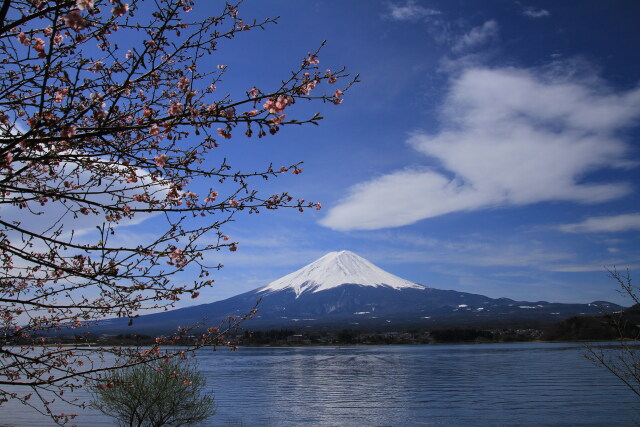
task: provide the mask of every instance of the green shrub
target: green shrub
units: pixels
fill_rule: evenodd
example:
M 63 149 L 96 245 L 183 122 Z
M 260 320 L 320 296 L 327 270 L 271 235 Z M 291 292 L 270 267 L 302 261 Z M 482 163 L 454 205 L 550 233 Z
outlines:
M 103 413 L 118 420 L 119 425 L 145 427 L 174 426 L 192 425 L 201 422 L 214 415 L 215 411 L 213 394 L 205 393 L 205 379 L 195 363 L 173 358 L 167 361 L 157 361 L 146 364 L 142 364 L 115 371 L 109 375 L 99 379 L 93 389 L 94 399 L 93 405 Z

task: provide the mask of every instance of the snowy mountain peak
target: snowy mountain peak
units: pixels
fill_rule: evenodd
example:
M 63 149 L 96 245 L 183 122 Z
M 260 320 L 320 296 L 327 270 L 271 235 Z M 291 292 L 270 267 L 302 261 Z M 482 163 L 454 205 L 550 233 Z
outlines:
M 333 288 L 345 284 L 354 284 L 373 287 L 384 286 L 396 289 L 409 288 L 425 289 L 421 285 L 408 281 L 385 271 L 363 258 L 352 252 L 343 250 L 338 252 L 330 252 L 312 263 L 300 269 L 277 280 L 258 290 L 260 292 L 270 292 L 288 289 L 294 290 L 297 296 L 307 291 L 317 292 Z

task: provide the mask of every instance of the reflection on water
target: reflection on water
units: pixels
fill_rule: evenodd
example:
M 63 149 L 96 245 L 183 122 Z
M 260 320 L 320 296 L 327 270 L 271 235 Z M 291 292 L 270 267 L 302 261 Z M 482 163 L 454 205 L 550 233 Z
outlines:
M 333 426 L 395 426 L 471 424 L 500 425 L 586 425 L 627 425 L 640 418 L 634 407 L 635 397 L 611 375 L 583 358 L 584 350 L 579 344 L 524 344 L 495 345 L 275 348 L 241 348 L 238 352 L 220 351 L 201 351 L 198 360 L 211 390 L 215 393 L 218 411 L 209 425 L 279 426 L 288 425 Z M 12 422 L 20 426 L 45 425 L 17 408 L 9 412 L 3 406 L 0 413 L 3 423 Z M 91 411 L 84 411 L 78 421 L 78 425 L 111 425 L 113 421 Z

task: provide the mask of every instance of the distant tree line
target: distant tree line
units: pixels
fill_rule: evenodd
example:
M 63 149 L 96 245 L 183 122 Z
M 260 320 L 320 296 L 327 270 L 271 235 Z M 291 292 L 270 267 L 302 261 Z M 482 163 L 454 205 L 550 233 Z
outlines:
M 311 345 L 381 345 L 406 344 L 486 343 L 537 341 L 603 341 L 616 340 L 622 337 L 626 339 L 636 339 L 640 334 L 640 308 L 632 308 L 621 313 L 598 316 L 575 316 L 556 323 L 528 328 L 520 326 L 506 325 L 502 328 L 447 327 L 435 329 L 411 329 L 398 331 L 353 329 L 302 331 L 292 329 L 246 330 L 235 333 L 228 337 L 228 344 L 235 346 L 288 346 Z M 44 344 L 107 345 L 138 346 L 149 346 L 155 344 L 155 336 L 132 333 L 110 334 L 91 334 L 65 336 L 43 335 Z M 195 336 L 186 336 L 172 344 L 179 346 L 190 345 Z M 12 344 L 21 345 L 20 340 L 15 340 Z

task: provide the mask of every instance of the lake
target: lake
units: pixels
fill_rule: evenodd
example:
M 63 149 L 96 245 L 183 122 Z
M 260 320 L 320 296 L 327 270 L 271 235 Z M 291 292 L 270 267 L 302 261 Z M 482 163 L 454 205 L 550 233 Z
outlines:
M 232 426 L 399 426 L 446 425 L 628 425 L 640 419 L 635 395 L 624 387 L 613 375 L 583 358 L 584 348 L 581 344 L 519 343 L 513 344 L 270 348 L 242 348 L 235 353 L 225 349 L 215 351 L 199 351 L 197 359 L 217 402 L 217 413 L 207 425 Z M 46 420 L 17 405 L 0 407 L 0 422 L 24 426 L 50 425 Z M 79 426 L 107 426 L 115 423 L 98 413 L 84 410 L 77 420 Z

